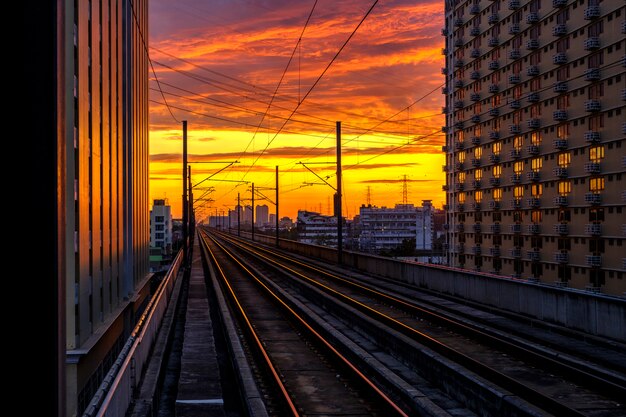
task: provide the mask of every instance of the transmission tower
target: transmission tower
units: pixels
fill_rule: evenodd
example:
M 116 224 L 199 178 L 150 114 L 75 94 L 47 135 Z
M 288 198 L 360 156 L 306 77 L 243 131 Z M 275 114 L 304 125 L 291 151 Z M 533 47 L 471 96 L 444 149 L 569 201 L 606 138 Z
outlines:
M 402 186 L 402 204 L 408 204 L 408 185 L 407 174 L 403 175 Z

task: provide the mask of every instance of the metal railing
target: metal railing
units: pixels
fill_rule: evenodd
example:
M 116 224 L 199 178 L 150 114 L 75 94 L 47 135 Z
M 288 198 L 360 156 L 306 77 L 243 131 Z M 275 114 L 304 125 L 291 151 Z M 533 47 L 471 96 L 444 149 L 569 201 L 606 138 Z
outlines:
M 121 417 L 125 415 L 140 381 L 141 376 L 146 366 L 162 320 L 167 308 L 183 258 L 182 250 L 179 251 L 166 275 L 159 285 L 154 295 L 150 300 L 144 312 L 140 317 L 124 347 L 83 414 L 83 417 Z

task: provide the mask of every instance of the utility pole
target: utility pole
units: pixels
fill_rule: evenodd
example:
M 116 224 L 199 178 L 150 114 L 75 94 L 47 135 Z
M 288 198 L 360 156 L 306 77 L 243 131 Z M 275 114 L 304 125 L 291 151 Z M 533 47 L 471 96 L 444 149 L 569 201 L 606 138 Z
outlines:
M 242 236 L 241 235 L 241 221 L 240 223 L 241 217 L 241 212 L 240 197 L 240 193 L 238 193 L 237 204 L 237 225 L 238 237 Z
M 342 265 L 343 251 L 343 238 L 342 234 L 343 230 L 342 219 L 342 176 L 341 153 L 341 121 L 336 121 L 336 153 L 337 175 L 337 190 L 336 194 L 335 209 L 337 217 L 337 244 L 338 264 Z
M 277 249 L 279 246 L 279 168 L 277 164 L 276 168 L 275 185 L 275 199 L 276 205 L 275 222 L 276 230 L 275 228 L 276 244 Z
M 193 239 L 195 230 L 195 214 L 193 208 L 193 195 L 192 186 L 191 171 L 191 167 L 192 166 L 188 165 L 188 209 L 189 229 L 189 233 L 190 243 Z
M 183 163 L 182 169 L 183 179 L 182 185 L 183 191 L 182 205 L 183 215 L 183 264 L 187 266 L 188 244 L 187 240 L 188 238 L 188 210 L 187 187 L 187 121 L 183 119 L 182 123 L 183 131 L 183 156 L 182 154 Z
M 228 233 L 230 234 L 232 233 L 231 228 L 231 210 L 229 207 L 228 212 Z
M 252 222 L 251 227 L 252 225 L 252 234 L 251 232 L 252 241 L 254 241 L 255 225 L 255 212 L 254 208 L 255 202 L 255 193 L 254 184 L 253 182 L 251 187 L 252 195 L 251 202 L 252 206 L 251 221 Z

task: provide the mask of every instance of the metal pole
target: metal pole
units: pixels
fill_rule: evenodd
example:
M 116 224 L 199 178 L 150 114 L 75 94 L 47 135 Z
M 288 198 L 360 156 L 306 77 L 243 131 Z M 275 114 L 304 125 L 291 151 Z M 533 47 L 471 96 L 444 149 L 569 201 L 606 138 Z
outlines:
M 336 146 L 337 180 L 337 194 L 336 192 L 337 199 L 336 204 L 337 226 L 337 244 L 338 264 L 342 264 L 343 252 L 343 239 L 342 232 L 343 234 L 342 215 L 342 176 L 341 153 L 341 121 L 336 121 Z
M 275 223 L 276 228 L 275 232 L 276 240 L 276 246 L 278 249 L 279 245 L 279 169 L 278 165 L 274 168 L 276 169 L 275 184 L 275 200 L 276 204 Z
M 237 206 L 237 233 L 239 238 L 241 235 L 241 224 L 240 219 L 241 221 L 241 212 L 240 197 L 240 193 L 238 193 Z
M 231 231 L 231 209 L 228 209 L 228 232 L 230 235 Z
M 182 154 L 183 162 L 182 170 L 183 180 L 182 186 L 183 190 L 182 206 L 183 214 L 183 228 L 182 232 L 183 236 L 183 260 L 186 266 L 188 250 L 188 246 L 187 242 L 188 236 L 188 210 L 187 187 L 187 121 L 183 119 L 182 123 L 183 131 L 183 156 Z
M 191 171 L 191 167 L 192 166 L 188 165 L 188 208 L 189 230 L 189 238 L 190 242 L 193 240 L 195 228 L 195 215 L 193 207 L 193 197 L 192 184 Z
M 251 235 L 253 242 L 254 240 L 255 226 L 255 211 L 254 207 L 255 203 L 255 196 L 254 183 L 252 183 L 252 196 L 251 200 L 252 208 L 251 218 L 252 224 L 252 231 Z

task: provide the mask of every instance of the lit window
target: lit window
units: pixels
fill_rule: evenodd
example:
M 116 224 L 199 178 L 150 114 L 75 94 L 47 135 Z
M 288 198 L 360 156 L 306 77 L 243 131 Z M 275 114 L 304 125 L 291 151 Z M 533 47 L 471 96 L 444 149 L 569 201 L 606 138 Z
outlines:
M 466 174 L 465 172 L 459 172 L 458 175 L 458 181 L 461 183 L 465 182 Z
M 458 158 L 458 162 L 463 163 L 465 160 L 465 152 L 459 152 L 457 158 Z
M 474 193 L 474 198 L 475 202 L 479 203 L 483 200 L 482 199 L 483 194 L 481 190 L 476 190 Z
M 474 126 L 474 135 L 477 136 L 481 136 L 482 131 L 481 126 L 482 125 L 478 124 Z
M 569 152 L 564 152 L 558 155 L 558 163 L 559 167 L 568 167 L 571 162 L 571 153 Z
M 596 178 L 591 178 L 589 181 L 589 190 L 593 192 L 598 192 L 604 190 L 605 186 L 605 182 L 604 177 L 600 177 Z
M 494 165 L 492 168 L 492 174 L 494 178 L 498 178 L 501 176 L 502 170 L 502 166 L 500 165 Z
M 482 170 L 480 169 L 476 169 L 474 172 L 474 179 L 478 181 L 480 181 L 482 178 Z
M 500 154 L 502 146 L 502 143 L 500 142 L 496 142 L 492 144 L 492 150 L 493 154 Z
M 540 223 L 542 220 L 542 214 L 541 210 L 533 210 L 531 213 L 531 218 L 532 222 L 536 223 Z
M 465 137 L 464 136 L 464 132 L 465 131 L 461 130 L 457 132 L 458 134 L 458 141 L 460 142 L 464 142 Z
M 531 144 L 535 145 L 539 145 L 541 142 L 541 136 L 540 132 L 532 132 L 531 135 Z
M 460 204 L 463 204 L 465 201 L 465 193 L 459 193 L 458 196 L 458 200 Z
M 521 149 L 523 145 L 523 137 L 521 136 L 516 136 L 514 139 L 514 148 L 517 150 L 521 150 Z
M 543 187 L 543 185 L 541 184 L 532 184 L 531 187 L 531 193 L 533 197 L 538 197 L 542 195 Z
M 514 164 L 514 172 L 517 174 L 521 174 L 523 171 L 524 166 L 524 162 L 522 161 L 516 161 Z
M 600 162 L 604 157 L 604 147 L 603 145 L 599 145 L 597 146 L 591 147 L 589 150 L 589 160 L 593 162 Z
M 557 128 L 557 138 L 562 139 L 567 139 L 569 136 L 569 124 L 567 123 L 560 125 Z
M 501 188 L 497 188 L 492 190 L 493 199 L 496 201 L 501 201 L 503 193 Z
M 572 185 L 571 180 L 565 180 L 563 181 L 559 181 L 558 184 L 558 194 L 564 196 L 570 193 L 572 189 Z
M 474 156 L 476 159 L 480 159 L 482 155 L 482 147 L 478 146 L 479 147 L 474 148 Z
M 531 165 L 532 171 L 538 172 L 542 167 L 542 164 L 543 158 L 539 157 L 540 158 L 535 158 L 531 160 Z
M 520 199 L 523 197 L 524 193 L 524 186 L 515 186 L 514 189 L 514 196 L 516 199 Z

